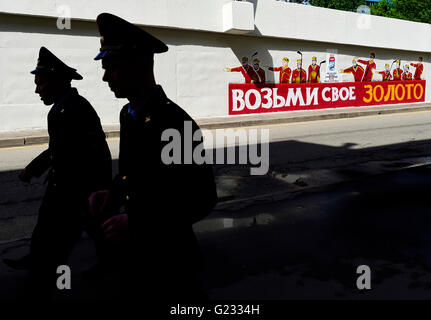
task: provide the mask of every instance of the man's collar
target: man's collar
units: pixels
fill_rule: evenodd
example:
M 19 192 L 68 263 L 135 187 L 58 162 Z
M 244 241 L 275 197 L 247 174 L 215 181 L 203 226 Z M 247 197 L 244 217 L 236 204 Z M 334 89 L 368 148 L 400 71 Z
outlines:
M 128 113 L 132 115 L 133 119 L 137 120 L 148 116 L 151 112 L 152 107 L 157 104 L 160 104 L 160 100 L 166 100 L 167 98 L 165 93 L 160 85 L 156 85 L 149 93 L 146 97 L 145 101 L 139 104 L 135 104 L 133 109 L 129 102 L 128 106 Z
M 78 93 L 76 88 L 71 87 L 71 88 L 67 90 L 59 100 L 53 105 L 52 109 L 55 110 L 59 109 L 64 101 L 69 97 Z

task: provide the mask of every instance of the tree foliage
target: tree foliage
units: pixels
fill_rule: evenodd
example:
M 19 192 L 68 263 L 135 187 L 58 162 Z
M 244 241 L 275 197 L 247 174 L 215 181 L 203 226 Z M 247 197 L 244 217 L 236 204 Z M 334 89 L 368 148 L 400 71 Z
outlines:
M 359 6 L 361 5 L 365 5 L 365 0 L 311 0 L 310 3 L 311 5 L 335 9 L 347 11 L 356 11 Z
M 431 0 L 380 0 L 380 2 L 371 5 L 370 8 L 371 14 L 376 15 L 407 20 L 419 22 L 431 23 Z M 323 7 L 348 11 L 356 11 L 359 6 L 366 4 L 365 0 L 309 0 L 311 5 Z
M 371 11 L 371 14 L 376 15 L 401 19 L 419 22 L 431 23 L 431 0 L 381 0 L 380 2 L 375 4 L 370 7 Z

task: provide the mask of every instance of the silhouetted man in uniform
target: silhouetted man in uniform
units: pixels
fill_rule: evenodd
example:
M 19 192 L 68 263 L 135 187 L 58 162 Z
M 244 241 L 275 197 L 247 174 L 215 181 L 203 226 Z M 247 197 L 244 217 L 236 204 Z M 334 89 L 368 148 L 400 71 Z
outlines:
M 47 185 L 40 209 L 37 222 L 31 238 L 30 254 L 19 260 L 5 260 L 6 264 L 15 269 L 26 269 L 31 272 L 35 293 L 42 296 L 55 286 L 57 266 L 67 264 L 68 257 L 80 237 L 88 216 L 88 198 L 92 192 L 108 186 L 112 177 L 110 152 L 108 148 L 98 115 L 89 102 L 78 93 L 77 89 L 71 87 L 71 80 L 81 80 L 82 76 L 55 56 L 46 47 L 41 47 L 35 70 L 30 72 L 35 75 L 36 90 L 44 104 L 48 106 L 53 105 L 48 114 L 49 146 L 20 173 L 19 178 L 26 183 L 34 177 L 39 177 L 48 170 Z
M 111 189 L 93 194 L 90 198 L 90 206 L 95 215 L 110 216 L 103 224 L 107 242 L 111 245 L 111 259 L 104 268 L 117 274 L 106 282 L 106 290 L 112 290 L 111 294 L 120 298 L 143 298 L 178 301 L 200 299 L 198 273 L 202 265 L 199 246 L 191 225 L 209 214 L 217 200 L 212 166 L 195 161 L 191 149 L 184 151 L 186 146 L 204 153 L 199 127 L 187 113 L 168 98 L 160 86 L 156 85 L 153 72 L 154 54 L 166 52 L 168 48 L 164 43 L 138 27 L 114 15 L 103 13 L 96 18 L 101 36 L 101 49 L 95 60 L 101 59 L 104 72 L 103 81 L 107 82 L 117 98 L 127 98 L 130 102 L 124 106 L 120 113 L 121 131 L 120 136 L 119 175 L 115 178 Z M 169 144 L 181 149 L 180 158 L 172 164 L 164 161 L 163 149 Z M 171 129 L 172 137 L 162 142 L 162 134 Z M 132 295 L 133 288 L 137 291 L 137 295 Z M 192 142 L 192 133 L 196 135 Z

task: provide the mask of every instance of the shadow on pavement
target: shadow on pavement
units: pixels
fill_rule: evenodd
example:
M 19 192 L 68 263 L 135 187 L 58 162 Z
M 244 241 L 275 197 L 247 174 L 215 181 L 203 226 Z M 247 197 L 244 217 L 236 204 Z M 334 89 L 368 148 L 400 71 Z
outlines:
M 230 217 L 231 221 L 226 226 L 209 231 L 197 232 L 207 263 L 207 269 L 201 277 L 212 299 L 292 299 L 394 298 L 430 298 L 428 291 L 431 287 L 429 248 L 431 244 L 429 226 L 431 221 L 428 202 L 431 177 L 431 169 L 424 167 L 401 170 L 367 177 L 357 164 L 372 161 L 386 161 L 388 169 L 407 167 L 410 163 L 402 160 L 411 157 L 427 157 L 431 141 L 427 140 L 368 148 L 356 149 L 350 144 L 340 147 L 334 147 L 294 141 L 270 143 L 269 170 L 265 176 L 249 176 L 250 165 L 214 165 L 219 192 L 237 199 L 301 186 L 295 181 L 287 182 L 277 178 L 273 173 L 291 175 L 299 172 L 340 167 L 339 173 L 355 179 L 320 192 L 306 193 L 293 199 L 262 203 L 257 202 L 248 207 L 231 210 L 224 209 L 217 212 L 217 217 Z M 41 180 L 31 185 L 22 185 L 16 178 L 18 172 L 1 172 L 2 194 L 0 201 L 0 227 L 3 241 L 30 235 L 39 204 L 43 188 Z M 71 294 L 58 295 L 58 299 L 81 298 L 95 298 L 80 278 L 80 272 L 94 263 L 94 248 L 89 238 L 83 238 L 71 257 L 71 266 L 76 284 Z M 25 273 L 13 272 L 0 262 L 1 299 L 15 297 L 12 289 L 18 289 L 25 280 Z M 368 264 L 373 272 L 373 290 L 363 293 L 356 288 L 356 268 L 361 264 Z M 18 257 L 26 253 L 28 242 L 23 240 L 0 244 L 0 257 Z M 247 217 L 253 218 L 236 227 L 236 222 Z M 215 219 L 212 215 L 206 220 Z

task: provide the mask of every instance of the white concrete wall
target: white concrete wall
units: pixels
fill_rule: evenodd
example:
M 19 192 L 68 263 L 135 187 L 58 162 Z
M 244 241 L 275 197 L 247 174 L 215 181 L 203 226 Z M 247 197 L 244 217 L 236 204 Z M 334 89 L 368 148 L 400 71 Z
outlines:
M 255 30 L 246 36 L 223 33 L 223 5 L 229 0 L 150 0 L 94 1 L 74 0 L 70 5 L 72 17 L 72 30 L 59 30 L 56 26 L 57 9 L 65 3 L 58 1 L 10 1 L 0 0 L 0 131 L 17 130 L 46 127 L 46 115 L 49 109 L 41 103 L 34 91 L 33 77 L 28 72 L 34 68 L 40 46 L 46 46 L 67 63 L 78 70 L 85 78 L 81 81 L 73 81 L 77 88 L 94 106 L 105 124 L 117 123 L 119 110 L 126 101 L 116 99 L 105 83 L 101 82 L 102 74 L 100 63 L 93 60 L 99 49 L 99 37 L 94 19 L 101 12 L 112 12 L 141 25 L 168 44 L 169 52 L 156 56 L 155 68 L 157 81 L 162 85 L 170 98 L 175 101 L 195 118 L 228 116 L 227 98 L 229 82 L 244 82 L 240 73 L 226 73 L 221 70 L 225 67 L 238 66 L 240 58 L 258 51 L 263 65 L 279 65 L 283 56 L 290 57 L 292 68 L 297 57 L 296 50 L 304 52 L 304 65 L 308 66 L 314 54 L 321 60 L 325 59 L 327 49 L 337 49 L 341 66 L 350 66 L 353 56 L 367 57 L 370 51 L 376 52 L 378 69 L 382 70 L 385 63 L 397 58 L 407 61 L 415 61 L 420 54 L 425 58 L 425 80 L 431 81 L 431 50 L 430 25 L 371 16 L 371 24 L 363 20 L 363 15 L 269 0 L 254 0 L 255 14 Z M 269 80 L 278 80 L 278 74 L 266 73 Z M 426 101 L 431 102 L 431 92 L 428 84 Z M 352 80 L 351 76 L 346 76 L 344 80 Z

